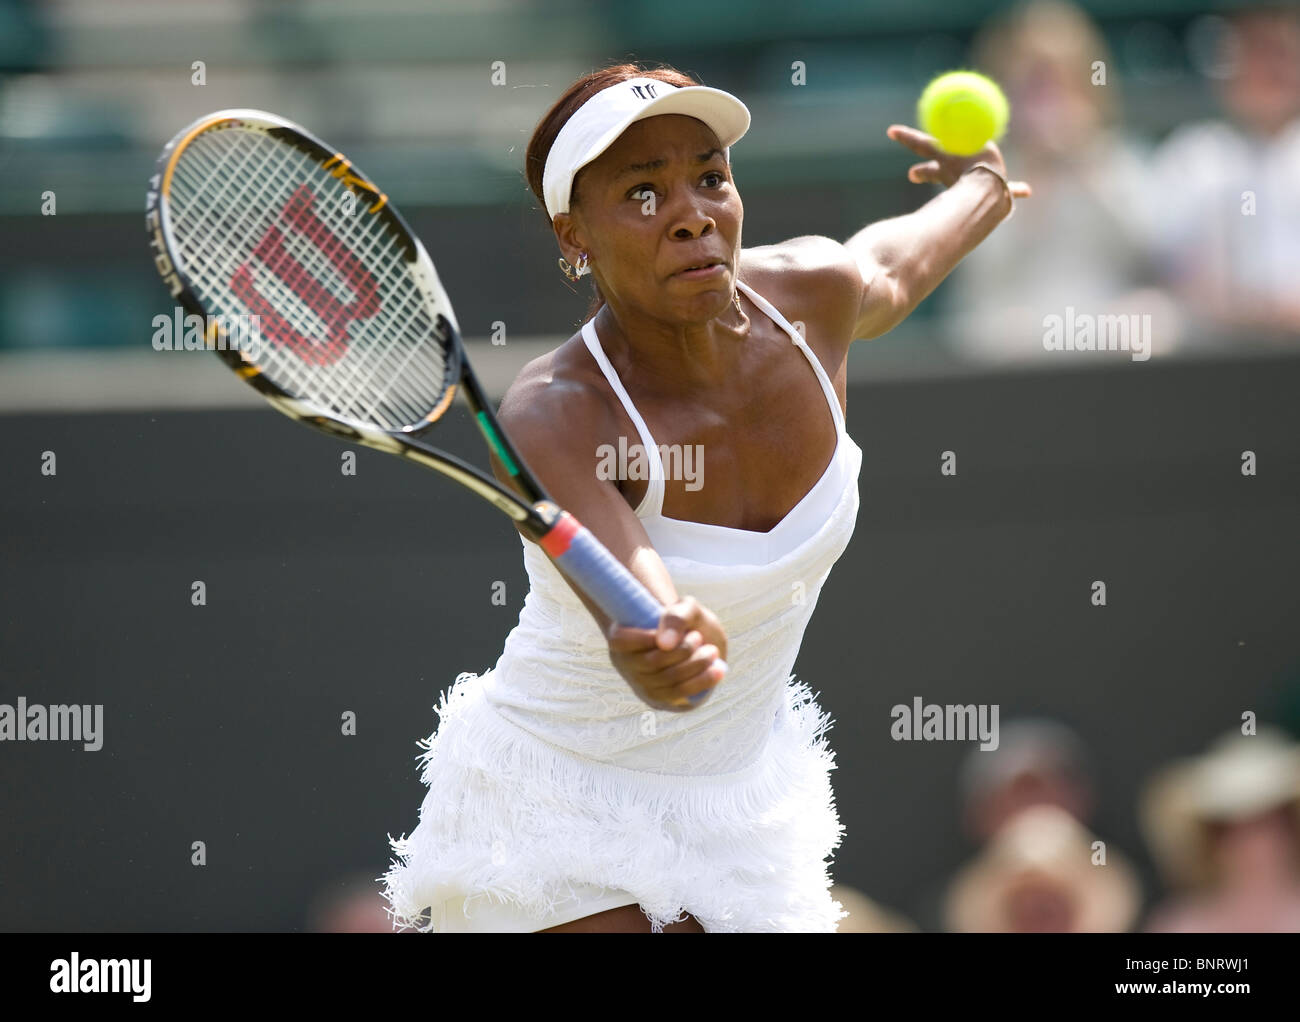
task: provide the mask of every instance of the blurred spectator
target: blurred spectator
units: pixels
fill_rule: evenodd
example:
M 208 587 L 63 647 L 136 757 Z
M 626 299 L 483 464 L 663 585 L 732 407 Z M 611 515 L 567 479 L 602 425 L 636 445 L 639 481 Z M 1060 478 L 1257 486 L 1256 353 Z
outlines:
M 1181 891 L 1153 911 L 1147 929 L 1168 932 L 1300 932 L 1300 748 L 1282 732 L 1263 728 L 1254 737 L 1232 732 L 1220 739 L 1204 757 L 1167 766 L 1148 785 L 1142 797 L 1142 822 L 1155 857 L 1170 884 Z
M 965 828 L 979 844 L 987 841 L 1010 819 L 1026 808 L 1044 804 L 1060 807 L 1083 824 L 1090 820 L 1094 798 L 1083 744 L 1073 730 L 1055 721 L 1026 719 L 1002 724 L 997 750 L 970 752 L 963 765 L 960 778 Z
M 1093 838 L 1067 811 L 1050 805 L 1039 805 L 1021 811 L 1000 830 L 984 852 L 955 876 L 945 908 L 946 928 L 952 932 L 1042 933 L 1047 932 L 1124 932 L 1131 927 L 1139 908 L 1139 891 L 1132 868 L 1118 853 L 1107 850 L 1101 862 L 1101 850 L 1093 850 Z
M 1045 350 L 1046 318 L 1150 314 L 1147 357 L 1173 347 L 1178 330 L 1175 304 L 1160 291 L 1142 286 L 1157 279 L 1148 255 L 1150 218 L 1143 154 L 1118 129 L 1119 97 L 1116 70 L 1103 38 L 1081 8 L 1058 0 L 1038 0 L 1001 15 L 981 29 L 973 47 L 974 65 L 1000 82 L 1010 101 L 1011 119 L 1002 147 L 1012 177 L 1030 182 L 1035 194 L 1019 202 L 1013 217 L 999 226 L 958 268 L 945 288 L 950 346 L 971 359 L 990 362 L 1133 357 L 1132 352 Z M 1093 84 L 1093 65 L 1104 62 L 1105 84 Z
M 962 800 L 963 827 L 981 852 L 957 874 L 959 878 L 983 877 L 989 870 L 1001 876 L 1008 863 L 1034 861 L 1041 839 L 1061 856 L 1044 868 L 1049 875 L 1058 868 L 1067 886 L 1083 876 L 1056 845 L 1072 848 L 1082 839 L 1085 855 L 1082 862 L 1091 870 L 1090 843 L 1086 828 L 1092 818 L 1095 802 L 1089 754 L 1076 732 L 1058 721 L 1026 718 L 1002 723 L 996 751 L 971 750 L 961 768 L 958 785 Z M 930 888 L 917 915 L 925 929 L 952 928 L 957 880 Z M 1034 911 L 1064 913 L 1064 899 L 1052 881 L 1041 890 L 1044 899 Z M 1039 824 L 1011 839 L 1004 834 L 1024 817 L 1046 808 L 1048 824 Z M 1111 893 L 1136 900 L 1141 896 L 1125 864 Z M 1026 883 L 1026 899 L 1039 890 L 1038 882 Z M 1081 925 L 1073 915 L 1061 916 L 1071 927 Z M 1057 816 L 1074 822 L 1074 830 L 1063 826 Z M 962 905 L 966 907 L 974 895 L 962 893 Z M 1047 900 L 1056 897 L 1059 909 L 1052 909 Z M 980 906 L 976 914 L 994 910 L 991 906 Z M 1108 851 L 1107 860 L 1114 865 L 1117 857 Z M 981 916 L 981 925 L 995 925 Z
M 1154 166 L 1155 240 L 1162 271 L 1199 326 L 1193 339 L 1201 343 L 1233 333 L 1232 342 L 1300 343 L 1300 292 L 1295 283 L 1300 260 L 1300 48 L 1300 10 L 1278 7 L 1243 10 L 1221 23 L 1218 58 L 1208 70 L 1218 75 L 1219 98 L 1228 117 L 1184 126 L 1174 131 L 1158 151 Z

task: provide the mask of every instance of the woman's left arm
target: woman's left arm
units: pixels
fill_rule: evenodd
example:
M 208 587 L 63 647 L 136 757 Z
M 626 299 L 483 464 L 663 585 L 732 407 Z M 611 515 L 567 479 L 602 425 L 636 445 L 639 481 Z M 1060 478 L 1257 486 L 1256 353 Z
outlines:
M 941 183 L 947 188 L 913 213 L 869 224 L 843 243 L 856 261 L 864 284 L 854 337 L 869 338 L 882 335 L 902 321 L 1013 209 L 1013 199 L 1032 195 L 1031 187 L 1025 182 L 1007 182 L 1004 159 L 993 142 L 973 156 L 959 157 L 942 152 L 928 134 L 902 125 L 892 125 L 886 134 L 926 160 L 909 168 L 908 178 L 915 183 Z M 998 173 L 974 167 L 982 162 Z

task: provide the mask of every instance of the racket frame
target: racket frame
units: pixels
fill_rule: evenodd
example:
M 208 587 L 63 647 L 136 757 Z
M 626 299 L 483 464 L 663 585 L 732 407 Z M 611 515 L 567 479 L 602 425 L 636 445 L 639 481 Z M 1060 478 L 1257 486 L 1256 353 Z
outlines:
M 265 111 L 238 109 L 210 113 L 183 129 L 167 144 L 157 161 L 146 198 L 146 226 L 156 269 L 172 296 L 188 312 L 211 322 L 204 345 L 281 412 L 304 424 L 343 440 L 404 457 L 445 474 L 500 509 L 537 540 L 550 531 L 561 513 L 502 429 L 467 356 L 455 317 L 439 313 L 437 327 L 447 355 L 446 377 L 449 381 L 434 410 L 421 422 L 400 430 L 387 430 L 335 414 L 278 386 L 238 346 L 227 343 L 227 333 L 205 308 L 185 270 L 171 255 L 179 248 L 174 241 L 168 199 L 173 169 L 187 146 L 206 132 L 231 127 L 261 130 L 306 152 L 370 207 L 366 213 L 382 217 L 404 240 L 404 256 L 424 285 L 444 300 L 438 303 L 451 312 L 451 304 L 424 246 L 383 193 L 353 166 L 350 161 L 296 124 Z M 480 432 L 527 496 L 525 500 L 476 467 L 421 440 L 453 402 L 458 390 L 463 390 Z

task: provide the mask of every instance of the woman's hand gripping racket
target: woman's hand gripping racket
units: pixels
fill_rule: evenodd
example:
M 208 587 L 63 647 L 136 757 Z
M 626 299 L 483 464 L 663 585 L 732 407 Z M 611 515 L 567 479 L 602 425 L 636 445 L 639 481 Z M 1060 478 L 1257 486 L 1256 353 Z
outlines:
M 501 429 L 466 356 L 452 307 L 427 252 L 383 194 L 342 156 L 286 119 L 256 110 L 225 110 L 202 117 L 164 147 L 148 189 L 147 226 L 156 267 L 173 295 L 189 312 L 205 318 L 207 346 L 282 413 L 334 436 L 410 459 L 449 476 L 510 516 L 590 599 L 618 624 L 655 630 L 663 608 L 644 586 L 577 520 L 552 502 Z M 452 404 L 458 384 L 462 385 L 480 431 L 527 498 L 521 499 L 488 474 L 420 439 Z

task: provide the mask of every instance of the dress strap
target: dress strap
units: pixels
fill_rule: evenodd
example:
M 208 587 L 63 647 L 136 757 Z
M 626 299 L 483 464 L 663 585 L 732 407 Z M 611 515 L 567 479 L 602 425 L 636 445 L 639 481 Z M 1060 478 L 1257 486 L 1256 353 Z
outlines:
M 595 329 L 593 320 L 589 320 L 581 327 L 584 341 L 637 429 L 642 447 L 649 459 L 650 477 L 645 494 L 635 513 L 639 516 L 662 514 L 665 490 L 664 481 L 665 476 L 659 450 L 642 417 L 635 407 L 612 365 L 604 352 Z
M 829 404 L 838 430 L 843 433 L 846 429 L 842 410 L 833 386 L 824 368 L 817 357 L 800 334 L 773 305 L 742 281 L 737 280 L 738 287 L 764 312 L 788 333 L 794 343 L 807 357 L 813 368 Z

